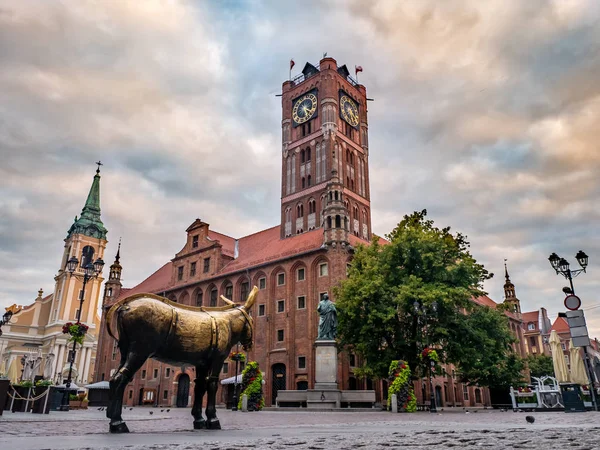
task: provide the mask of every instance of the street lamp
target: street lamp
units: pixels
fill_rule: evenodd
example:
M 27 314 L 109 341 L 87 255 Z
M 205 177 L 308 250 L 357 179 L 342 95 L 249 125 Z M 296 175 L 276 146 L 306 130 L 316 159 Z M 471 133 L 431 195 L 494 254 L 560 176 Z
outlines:
M 2 326 L 8 324 L 10 321 L 13 315 L 13 312 L 9 310 L 7 310 L 2 317 L 2 319 L 0 319 L 0 336 L 2 336 Z
M 575 257 L 582 269 L 571 270 L 569 262 L 565 258 L 559 257 L 556 253 L 552 253 L 548 259 L 552 267 L 556 273 L 561 275 L 568 279 L 570 284 L 570 290 L 566 287 L 562 290 L 567 294 L 575 295 L 575 292 L 573 282 L 573 278 L 577 277 L 580 273 L 585 272 L 588 264 L 588 255 L 583 250 L 579 250 Z M 590 383 L 590 390 L 593 406 L 595 411 L 598 411 L 598 407 L 593 374 L 590 365 L 590 358 L 587 350 L 587 346 L 583 346 L 586 370 Z
M 80 301 L 76 324 L 80 325 L 81 321 L 82 309 L 85 296 L 85 290 L 87 282 L 100 274 L 105 263 L 101 258 L 98 258 L 93 264 L 90 262 L 83 267 L 83 283 L 79 301 Z M 69 370 L 61 405 L 59 409 L 61 411 L 69 411 L 69 392 L 72 380 L 72 370 L 76 355 L 76 341 L 73 341 L 73 347 L 69 361 Z M 75 271 L 79 263 L 79 262 L 76 256 L 72 256 L 67 262 L 66 267 L 71 276 L 75 275 Z
M 236 345 L 236 351 L 234 361 L 235 359 L 235 367 L 234 388 L 232 411 L 238 411 L 238 373 L 240 357 L 239 348 L 239 341 Z
M 429 338 L 428 319 L 433 316 L 437 315 L 438 305 L 436 301 L 432 302 L 431 307 L 431 312 L 428 312 L 424 305 L 421 305 L 417 300 L 413 304 L 414 311 L 417 317 L 418 322 L 419 317 L 423 316 L 425 320 L 424 326 L 426 331 L 425 333 L 427 345 L 429 348 Z M 433 370 L 435 366 L 435 362 L 431 359 L 430 364 L 427 368 L 429 372 L 430 400 L 430 413 L 437 413 L 436 403 L 434 390 L 433 385 Z

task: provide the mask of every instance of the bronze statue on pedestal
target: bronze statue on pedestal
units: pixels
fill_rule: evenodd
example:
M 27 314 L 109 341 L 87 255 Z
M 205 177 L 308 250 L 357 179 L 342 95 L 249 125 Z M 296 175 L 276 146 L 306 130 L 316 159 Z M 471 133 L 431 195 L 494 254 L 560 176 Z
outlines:
M 121 356 L 120 365 L 110 381 L 110 402 L 106 414 L 110 421 L 110 433 L 125 433 L 129 431 L 121 416 L 124 388 L 149 357 L 168 364 L 192 364 L 196 369 L 195 395 L 192 413 L 194 420 L 194 429 L 221 429 L 216 413 L 216 396 L 219 374 L 232 346 L 240 342 L 246 351 L 252 346 L 253 321 L 248 313 L 254 302 L 259 289 L 255 285 L 243 306 L 238 306 L 221 295 L 227 305 L 220 307 L 193 307 L 172 302 L 165 298 L 150 294 L 137 294 L 122 300 L 111 307 L 106 316 L 106 324 L 109 335 L 117 340 Z M 207 391 L 206 421 L 202 416 L 202 398 Z M 111 327 L 114 316 L 117 323 L 118 339 L 114 334 Z

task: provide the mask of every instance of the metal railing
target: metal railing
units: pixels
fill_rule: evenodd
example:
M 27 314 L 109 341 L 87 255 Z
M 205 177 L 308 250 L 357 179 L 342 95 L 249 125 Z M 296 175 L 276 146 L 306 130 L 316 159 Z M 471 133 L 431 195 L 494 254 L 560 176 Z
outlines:
M 291 81 L 293 85 L 297 85 L 305 81 L 320 72 L 320 65 L 318 64 L 311 64 L 316 68 L 316 72 L 311 73 L 310 75 L 306 77 L 303 72 L 301 73 L 292 78 Z M 349 74 L 346 78 L 348 82 L 349 82 L 354 86 L 358 86 L 359 84 L 357 80 Z

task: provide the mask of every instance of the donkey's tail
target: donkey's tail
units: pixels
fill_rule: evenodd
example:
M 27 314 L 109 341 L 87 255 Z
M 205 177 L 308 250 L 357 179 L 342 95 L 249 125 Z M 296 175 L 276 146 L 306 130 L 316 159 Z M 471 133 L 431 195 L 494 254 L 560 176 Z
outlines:
M 118 341 L 118 337 L 114 334 L 111 328 L 111 326 L 115 312 L 122 306 L 122 302 L 117 302 L 109 309 L 105 317 L 105 323 L 108 334 L 114 339 Z

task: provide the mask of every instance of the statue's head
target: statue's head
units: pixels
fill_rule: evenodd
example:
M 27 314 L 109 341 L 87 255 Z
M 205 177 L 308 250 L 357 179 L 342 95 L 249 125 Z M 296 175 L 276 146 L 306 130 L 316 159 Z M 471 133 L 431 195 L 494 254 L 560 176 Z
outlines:
M 321 300 L 324 301 L 328 301 L 329 299 L 328 294 L 326 293 L 324 294 L 323 295 Z

